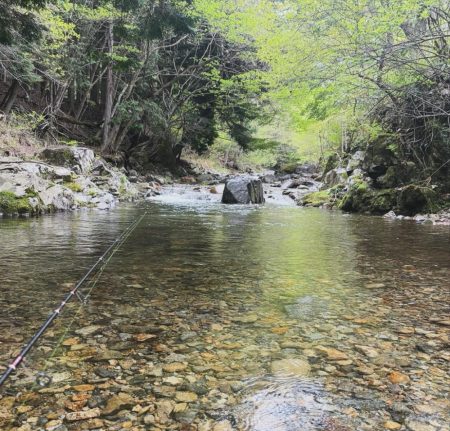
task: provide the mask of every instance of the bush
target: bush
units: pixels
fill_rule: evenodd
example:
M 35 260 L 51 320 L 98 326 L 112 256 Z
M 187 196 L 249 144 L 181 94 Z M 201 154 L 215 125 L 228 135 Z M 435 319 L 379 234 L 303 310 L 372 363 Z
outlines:
M 276 149 L 275 155 L 276 161 L 275 167 L 280 170 L 284 172 L 289 172 L 287 173 L 293 172 L 301 161 L 301 159 L 297 151 L 297 149 L 291 146 L 283 144 L 280 144 Z

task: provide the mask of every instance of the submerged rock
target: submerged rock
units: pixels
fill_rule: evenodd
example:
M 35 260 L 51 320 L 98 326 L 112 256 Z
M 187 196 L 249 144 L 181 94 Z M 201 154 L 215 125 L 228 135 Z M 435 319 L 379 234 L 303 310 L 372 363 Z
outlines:
M 108 400 L 106 406 L 101 413 L 104 415 L 110 415 L 114 414 L 123 409 L 126 409 L 134 405 L 134 401 L 132 396 L 128 394 L 124 393 L 120 393 L 112 397 Z
M 99 416 L 100 416 L 100 409 L 98 408 L 93 408 L 95 409 L 91 409 L 82 411 L 77 411 L 69 413 L 66 414 L 66 420 L 70 422 L 78 421 L 82 421 L 95 418 Z
M 265 202 L 262 182 L 260 179 L 252 177 L 238 177 L 227 181 L 225 187 L 222 198 L 222 203 L 231 204 L 247 204 L 251 203 L 256 204 L 260 204 Z
M 278 430 L 283 431 L 294 431 L 335 430 L 346 431 L 350 429 L 341 427 L 341 422 L 336 414 L 327 393 L 321 385 L 306 379 L 288 379 L 281 377 L 268 381 L 260 380 L 255 382 L 253 388 L 251 384 L 242 394 L 242 400 L 233 411 L 233 415 L 238 425 L 237 429 L 250 429 L 256 431 Z
M 293 358 L 295 359 L 285 359 L 279 360 L 272 362 L 271 367 L 271 371 L 275 374 L 279 374 L 289 376 L 303 377 L 307 377 L 311 372 L 311 368 L 307 360 L 299 359 Z
M 318 297 L 308 295 L 298 298 L 294 304 L 285 305 L 286 312 L 290 318 L 299 319 L 310 319 L 319 316 L 323 315 L 323 313 L 327 311 L 328 307 L 328 302 Z

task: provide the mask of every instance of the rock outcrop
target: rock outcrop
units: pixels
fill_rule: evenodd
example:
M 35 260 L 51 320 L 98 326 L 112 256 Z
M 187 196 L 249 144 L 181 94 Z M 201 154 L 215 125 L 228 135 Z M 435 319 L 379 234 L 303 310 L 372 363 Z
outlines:
M 118 199 L 132 199 L 140 193 L 138 187 L 130 183 L 124 171 L 110 166 L 106 161 L 95 157 L 91 149 L 74 147 L 59 147 L 52 149 L 45 149 L 39 157 L 47 162 L 37 160 L 27 161 L 12 157 L 0 158 L 0 214 L 27 214 L 34 215 L 43 213 L 88 207 L 102 209 L 108 209 L 114 206 Z
M 226 182 L 222 198 L 222 203 L 229 204 L 260 204 L 265 202 L 262 182 L 260 179 L 253 177 L 244 176 L 231 179 Z
M 88 174 L 93 166 L 95 159 L 95 153 L 90 149 L 82 147 L 70 147 L 64 146 L 62 147 L 48 148 L 41 152 L 41 158 L 47 162 L 53 165 L 69 167 L 77 174 Z
M 323 184 L 321 191 L 308 194 L 299 199 L 298 203 L 302 205 L 315 206 L 337 207 L 348 212 L 355 212 L 384 215 L 392 211 L 401 216 L 412 216 L 419 213 L 437 212 L 444 204 L 446 190 L 444 186 L 429 181 L 422 181 L 418 168 L 412 161 L 405 161 L 395 153 L 395 147 L 387 140 L 380 139 L 368 145 L 364 150 L 355 151 L 351 154 L 331 155 L 325 163 L 325 167 L 322 177 Z

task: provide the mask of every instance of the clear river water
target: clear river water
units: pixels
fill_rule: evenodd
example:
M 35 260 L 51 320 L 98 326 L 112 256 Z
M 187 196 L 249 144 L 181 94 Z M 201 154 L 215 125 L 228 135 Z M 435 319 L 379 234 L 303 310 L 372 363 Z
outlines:
M 329 431 L 398 429 L 416 431 L 448 431 L 450 422 L 450 228 L 283 205 L 247 206 L 224 206 L 210 199 L 194 199 L 188 196 L 164 196 L 160 201 L 136 205 L 122 205 L 108 212 L 82 211 L 34 218 L 0 220 L 0 365 L 6 365 L 70 289 L 128 224 L 145 211 L 147 216 L 114 255 L 97 280 L 86 306 L 74 300 L 31 353 L 26 362 L 0 392 L 0 430 L 186 430 Z M 35 384 L 36 372 L 53 379 L 46 388 Z

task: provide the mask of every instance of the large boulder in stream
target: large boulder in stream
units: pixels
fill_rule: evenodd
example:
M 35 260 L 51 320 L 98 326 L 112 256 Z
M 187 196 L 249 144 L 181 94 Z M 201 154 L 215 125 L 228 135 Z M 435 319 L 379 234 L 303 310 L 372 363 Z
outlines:
M 231 179 L 226 182 L 222 198 L 222 203 L 231 204 L 260 204 L 265 202 L 262 182 L 260 179 L 253 177 L 246 176 L 244 177 L 238 177 Z

